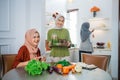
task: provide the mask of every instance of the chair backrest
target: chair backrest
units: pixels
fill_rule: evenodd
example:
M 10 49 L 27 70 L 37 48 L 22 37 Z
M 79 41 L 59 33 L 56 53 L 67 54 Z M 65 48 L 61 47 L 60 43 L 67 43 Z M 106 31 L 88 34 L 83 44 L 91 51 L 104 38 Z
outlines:
M 7 72 L 12 69 L 12 65 L 17 54 L 4 54 L 2 55 L 3 61 L 3 75 Z
M 2 56 L 0 52 L 0 80 L 1 80 L 3 71 L 2 72 L 3 68 L 3 65 Z
M 45 45 L 46 51 L 50 51 L 51 49 L 48 44 L 50 43 L 46 40 L 45 41 Z
M 93 64 L 101 69 L 105 70 L 106 71 L 108 67 L 110 61 L 110 57 L 112 56 L 108 55 L 95 55 L 83 53 L 82 56 L 82 62 L 86 63 L 87 64 Z

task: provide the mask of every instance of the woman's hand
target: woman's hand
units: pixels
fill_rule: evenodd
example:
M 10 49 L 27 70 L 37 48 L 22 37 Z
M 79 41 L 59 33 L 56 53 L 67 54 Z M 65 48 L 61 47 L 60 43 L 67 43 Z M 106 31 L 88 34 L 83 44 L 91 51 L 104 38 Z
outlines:
M 71 42 L 69 41 L 67 41 L 67 47 L 69 48 L 71 46 Z
M 43 56 L 41 59 L 41 61 L 46 61 L 46 57 Z
M 95 29 L 94 29 L 90 32 L 94 32 Z
M 46 57 L 42 56 L 34 58 L 36 60 L 42 61 L 46 61 Z
M 21 62 L 15 67 L 25 67 L 28 63 L 30 61 L 24 61 L 26 62 Z
M 93 33 L 92 35 L 93 39 L 95 37 Z
M 51 49 L 52 44 L 51 40 L 50 42 L 49 40 L 48 45 Z
M 41 56 L 33 58 L 35 60 L 40 60 L 41 58 Z

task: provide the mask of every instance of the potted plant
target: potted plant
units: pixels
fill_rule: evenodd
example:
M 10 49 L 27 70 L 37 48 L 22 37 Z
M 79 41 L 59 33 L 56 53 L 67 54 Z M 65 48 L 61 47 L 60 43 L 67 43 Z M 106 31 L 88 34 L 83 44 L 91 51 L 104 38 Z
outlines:
M 96 12 L 100 11 L 100 8 L 96 7 L 98 6 L 93 6 L 90 10 L 92 13 L 93 11 L 93 17 L 96 17 Z

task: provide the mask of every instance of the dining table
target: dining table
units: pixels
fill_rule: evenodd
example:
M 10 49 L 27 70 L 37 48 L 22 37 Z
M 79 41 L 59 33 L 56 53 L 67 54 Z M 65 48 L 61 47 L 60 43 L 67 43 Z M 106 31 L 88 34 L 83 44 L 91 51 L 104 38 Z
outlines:
M 43 71 L 43 73 L 38 75 L 31 75 L 27 73 L 29 72 L 26 72 L 24 68 L 17 68 L 13 69 L 7 72 L 2 78 L 2 80 L 112 80 L 112 79 L 111 75 L 107 72 L 99 68 L 98 68 L 91 70 L 86 69 L 82 69 L 82 72 L 78 73 L 74 73 L 70 72 L 67 74 L 59 74 L 55 72 L 51 73 L 51 74 L 46 71 Z

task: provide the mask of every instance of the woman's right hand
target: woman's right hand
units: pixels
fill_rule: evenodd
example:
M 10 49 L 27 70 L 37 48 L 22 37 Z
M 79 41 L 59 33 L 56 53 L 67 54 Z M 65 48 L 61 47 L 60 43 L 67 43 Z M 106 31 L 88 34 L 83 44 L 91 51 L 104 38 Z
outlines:
M 48 45 L 51 49 L 52 45 L 52 43 L 53 42 L 49 41 Z
M 92 35 L 93 39 L 95 37 L 93 33 Z
M 90 32 L 94 32 L 95 29 L 94 29 Z
M 43 56 L 41 59 L 41 61 L 46 61 L 46 57 Z

